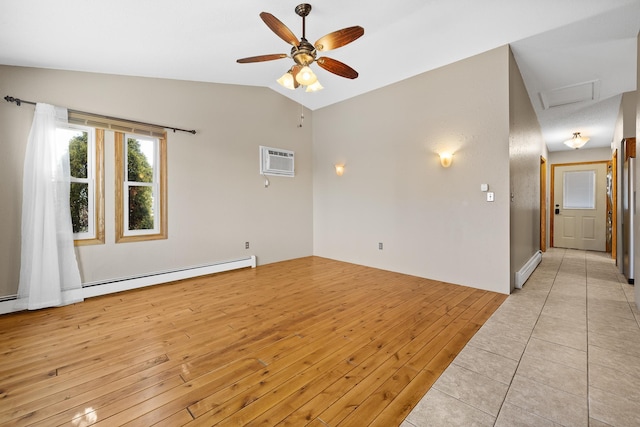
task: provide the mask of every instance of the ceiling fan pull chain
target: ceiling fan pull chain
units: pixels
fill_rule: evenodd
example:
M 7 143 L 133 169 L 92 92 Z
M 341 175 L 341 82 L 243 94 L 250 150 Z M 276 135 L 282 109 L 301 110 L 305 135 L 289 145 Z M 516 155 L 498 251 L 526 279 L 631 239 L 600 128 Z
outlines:
M 302 102 L 300 105 L 300 121 L 298 127 L 301 128 L 303 127 L 304 117 L 304 108 Z

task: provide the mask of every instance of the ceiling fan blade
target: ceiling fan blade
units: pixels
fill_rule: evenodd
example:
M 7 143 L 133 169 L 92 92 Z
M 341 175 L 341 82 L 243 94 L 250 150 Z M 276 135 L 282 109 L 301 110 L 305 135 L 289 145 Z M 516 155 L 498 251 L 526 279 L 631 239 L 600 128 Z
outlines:
M 358 72 L 354 70 L 354 69 L 343 63 L 334 59 L 325 57 L 320 57 L 316 61 L 320 67 L 332 73 L 340 76 L 345 78 L 354 79 L 358 77 Z
M 291 30 L 287 27 L 279 20 L 271 14 L 266 12 L 262 12 L 260 16 L 267 26 L 277 35 L 283 40 L 288 43 L 294 46 L 298 46 L 299 42 L 297 38 Z
M 318 51 L 327 51 L 341 47 L 361 37 L 364 33 L 364 28 L 357 26 L 353 26 L 330 33 L 317 40 L 314 45 Z
M 240 59 L 237 60 L 238 63 L 246 63 L 261 62 L 275 60 L 285 58 L 289 56 L 286 54 L 269 54 L 267 55 L 262 55 L 251 57 L 244 58 Z

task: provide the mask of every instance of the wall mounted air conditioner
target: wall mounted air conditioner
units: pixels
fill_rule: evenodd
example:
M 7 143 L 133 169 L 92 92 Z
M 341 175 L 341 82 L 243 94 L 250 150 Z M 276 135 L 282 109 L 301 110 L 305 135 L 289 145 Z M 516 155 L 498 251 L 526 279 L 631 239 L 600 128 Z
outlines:
M 287 150 L 260 146 L 260 174 L 265 175 L 285 176 L 292 177 L 294 176 L 294 152 Z

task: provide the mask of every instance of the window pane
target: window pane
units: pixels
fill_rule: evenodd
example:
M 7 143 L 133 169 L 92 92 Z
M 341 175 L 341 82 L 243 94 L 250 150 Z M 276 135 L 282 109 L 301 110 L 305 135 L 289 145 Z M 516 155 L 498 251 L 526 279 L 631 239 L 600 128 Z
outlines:
M 79 178 L 88 178 L 88 134 L 87 132 L 75 129 L 71 129 L 57 128 L 57 137 L 65 141 L 68 141 L 69 146 L 70 164 L 70 172 L 72 177 Z
M 148 140 L 146 139 L 127 137 L 127 161 L 128 181 L 149 183 L 153 182 L 153 161 L 155 157 L 155 140 Z
M 574 172 L 564 172 L 563 177 L 563 201 L 564 209 L 595 209 L 595 171 L 576 171 Z
M 152 187 L 148 186 L 139 186 L 131 185 L 129 188 L 129 230 L 148 230 L 154 228 L 153 199 L 153 194 Z
M 72 223 L 74 233 L 85 233 L 89 231 L 89 183 L 82 183 L 72 182 L 70 185 L 70 203 Z

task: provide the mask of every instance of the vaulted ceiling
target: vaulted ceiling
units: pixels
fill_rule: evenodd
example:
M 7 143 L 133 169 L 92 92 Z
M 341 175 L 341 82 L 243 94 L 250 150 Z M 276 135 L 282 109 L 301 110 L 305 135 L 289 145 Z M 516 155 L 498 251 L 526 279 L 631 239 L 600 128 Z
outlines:
M 235 59 L 263 54 L 290 53 L 291 46 L 275 35 L 258 16 L 264 10 L 275 16 L 299 37 L 302 32 L 301 19 L 294 11 L 298 1 L 267 2 L 258 0 L 231 2 L 204 0 L 177 1 L 173 0 L 1 0 L 0 5 L 0 64 L 268 87 L 314 110 L 335 103 L 506 44 L 511 44 L 550 151 L 568 149 L 561 143 L 577 130 L 592 138 L 587 147 L 610 147 L 622 93 L 636 90 L 637 38 L 640 27 L 640 0 L 454 0 L 352 1 L 324 0 L 312 4 L 312 11 L 306 19 L 306 35 L 311 42 L 332 31 L 356 25 L 364 27 L 365 35 L 346 46 L 321 54 L 346 63 L 360 73 L 356 80 L 342 78 L 312 65 L 325 89 L 315 93 L 285 90 L 274 81 L 293 65 L 289 58 L 251 64 L 238 64 Z

